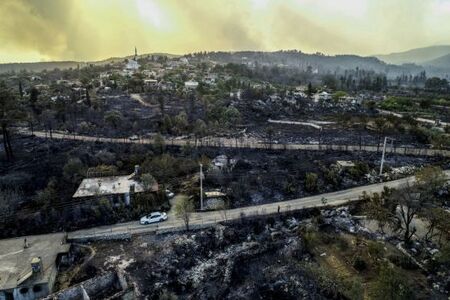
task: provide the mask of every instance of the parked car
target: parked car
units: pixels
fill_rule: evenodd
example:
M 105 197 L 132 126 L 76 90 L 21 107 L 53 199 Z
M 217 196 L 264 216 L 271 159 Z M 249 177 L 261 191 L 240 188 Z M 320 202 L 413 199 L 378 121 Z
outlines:
M 155 223 L 161 222 L 167 220 L 168 217 L 166 213 L 164 212 L 152 212 L 151 214 L 144 216 L 140 219 L 140 223 L 141 225 L 145 225 Z
M 139 137 L 136 135 L 132 135 L 134 136 L 130 136 L 129 139 L 130 140 L 132 141 L 139 140 Z

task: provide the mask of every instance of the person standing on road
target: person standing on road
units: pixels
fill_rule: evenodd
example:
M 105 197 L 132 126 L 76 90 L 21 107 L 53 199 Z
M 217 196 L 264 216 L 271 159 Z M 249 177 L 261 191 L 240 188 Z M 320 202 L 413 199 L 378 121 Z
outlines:
M 277 209 L 278 215 L 280 212 L 280 207 L 279 204 Z

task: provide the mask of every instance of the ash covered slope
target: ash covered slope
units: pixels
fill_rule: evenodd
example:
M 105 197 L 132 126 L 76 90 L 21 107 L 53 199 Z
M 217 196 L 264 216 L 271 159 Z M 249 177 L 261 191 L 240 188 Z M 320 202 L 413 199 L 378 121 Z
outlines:
M 85 67 L 91 65 L 102 65 L 111 64 L 124 61 L 125 59 L 129 59 L 134 56 L 126 56 L 124 57 L 114 57 L 102 60 L 96 61 L 85 62 L 81 61 L 58 61 L 36 62 L 12 63 L 0 63 L 0 73 L 15 72 L 19 72 L 24 70 L 32 72 L 41 72 L 45 70 L 61 69 L 61 70 L 80 67 Z M 164 53 L 152 53 L 148 54 L 144 54 L 137 56 L 139 57 L 151 55 L 158 56 L 166 56 L 170 58 L 174 58 L 178 56 L 176 55 Z
M 305 269 L 300 266 L 311 258 L 298 231 L 298 223 L 294 220 L 283 227 L 279 222 L 268 227 L 264 221 L 248 222 L 234 226 L 211 229 L 179 235 L 171 235 L 159 238 L 158 242 L 141 240 L 129 249 L 125 245 L 124 254 L 119 256 L 130 263 L 126 263 L 126 271 L 137 285 L 138 297 L 153 299 L 229 299 L 328 299 L 334 293 L 335 287 L 325 289 L 319 286 L 317 279 Z M 96 251 L 110 257 L 118 257 L 116 252 L 108 243 Z M 104 263 L 104 259 L 99 259 L 99 264 L 107 268 L 113 268 L 113 263 Z

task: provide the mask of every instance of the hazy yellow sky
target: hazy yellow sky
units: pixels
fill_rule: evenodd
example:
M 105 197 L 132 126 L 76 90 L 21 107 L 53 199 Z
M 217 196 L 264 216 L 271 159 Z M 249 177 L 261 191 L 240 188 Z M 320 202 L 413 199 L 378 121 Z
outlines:
M 328 54 L 351 53 L 365 55 L 386 53 L 439 44 L 450 44 L 450 0 L 0 0 L 0 62 L 63 60 L 95 60 L 118 56 L 131 55 L 136 45 L 140 53 L 161 52 L 180 54 L 206 50 L 264 50 L 297 49 L 307 52 L 323 52 Z

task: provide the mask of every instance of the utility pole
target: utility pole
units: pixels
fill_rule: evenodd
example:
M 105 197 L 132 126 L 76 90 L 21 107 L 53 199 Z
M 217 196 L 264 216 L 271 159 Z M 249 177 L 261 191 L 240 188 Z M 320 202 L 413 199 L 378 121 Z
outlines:
M 383 167 L 385 159 L 385 155 L 387 140 L 390 139 L 391 141 L 391 147 L 393 147 L 393 143 L 394 139 L 386 137 L 385 136 L 383 147 L 381 162 L 380 167 L 380 171 L 379 175 L 381 176 L 383 171 Z
M 203 210 L 203 175 L 202 168 L 203 166 L 200 162 L 200 210 L 204 211 Z

